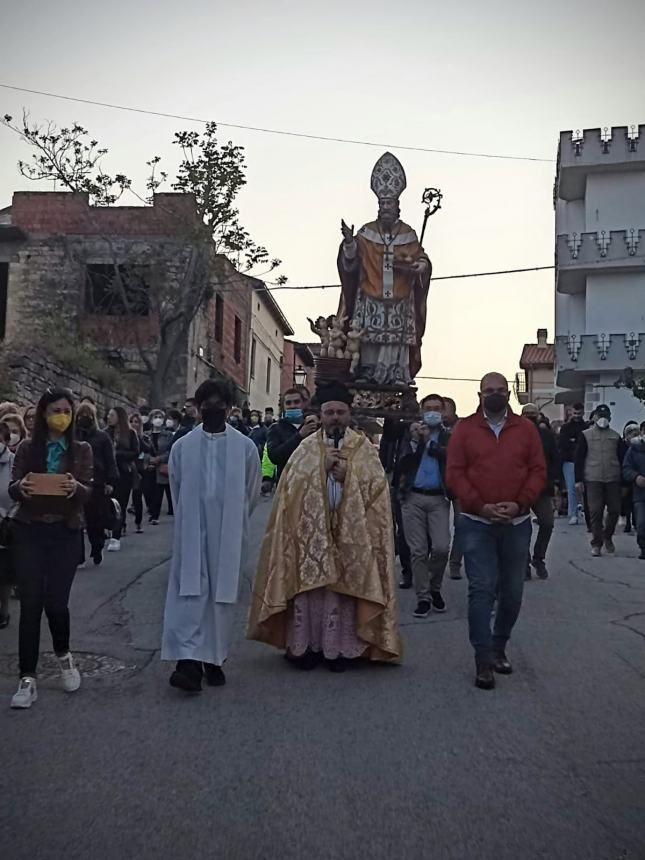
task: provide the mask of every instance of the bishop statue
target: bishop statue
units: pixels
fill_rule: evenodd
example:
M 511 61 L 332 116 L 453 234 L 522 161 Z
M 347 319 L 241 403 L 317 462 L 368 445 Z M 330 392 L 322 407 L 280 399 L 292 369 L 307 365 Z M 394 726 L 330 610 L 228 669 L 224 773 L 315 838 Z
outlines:
M 386 153 L 376 162 L 371 179 L 371 187 L 378 199 L 378 217 L 354 234 L 354 227 L 342 222 L 343 241 L 338 255 L 338 266 L 342 287 L 339 317 L 347 319 L 350 327 L 355 321 L 357 330 L 362 331 L 360 358 L 355 376 L 357 382 L 386 386 L 408 387 L 421 367 L 421 345 L 426 323 L 426 304 L 431 274 L 431 263 L 420 244 L 416 231 L 400 220 L 399 197 L 408 185 L 403 167 L 394 155 Z

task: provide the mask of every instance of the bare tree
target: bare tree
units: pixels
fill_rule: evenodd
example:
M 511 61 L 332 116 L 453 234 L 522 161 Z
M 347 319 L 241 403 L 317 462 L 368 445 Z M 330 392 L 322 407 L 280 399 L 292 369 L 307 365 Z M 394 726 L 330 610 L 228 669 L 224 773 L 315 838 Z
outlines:
M 94 235 L 103 243 L 112 270 L 106 292 L 121 310 L 112 316 L 113 350 L 123 351 L 125 372 L 143 373 L 148 381 L 150 403 L 163 403 L 172 378 L 177 354 L 185 343 L 194 317 L 212 298 L 214 287 L 231 289 L 232 277 L 224 256 L 241 272 L 263 276 L 282 265 L 279 259 L 271 259 L 266 248 L 255 243 L 240 222 L 235 200 L 246 179 L 244 149 L 230 142 L 219 144 L 216 123 L 208 123 L 203 133 L 184 131 L 175 133 L 173 143 L 182 149 L 182 157 L 171 189 L 192 196 L 195 202 L 195 217 L 187 221 L 169 208 L 164 211 L 181 263 L 180 272 L 170 277 L 160 264 L 137 259 L 117 246 L 113 237 L 105 233 L 91 209 L 88 214 Z M 92 206 L 112 206 L 127 192 L 133 193 L 144 203 L 152 203 L 154 195 L 168 180 L 168 174 L 160 168 L 161 158 L 155 155 L 148 162 L 147 197 L 137 195 L 125 173 L 109 174 L 103 169 L 103 161 L 108 152 L 78 124 L 62 129 L 51 123 L 41 125 L 31 122 L 26 112 L 19 124 L 6 114 L 1 122 L 25 141 L 34 151 L 29 161 L 18 161 L 20 174 L 31 180 L 51 180 L 68 190 L 88 194 Z M 123 348 L 124 317 L 128 317 L 127 331 L 138 360 L 135 368 L 126 359 L 129 352 Z M 283 284 L 287 279 L 281 275 L 276 281 Z

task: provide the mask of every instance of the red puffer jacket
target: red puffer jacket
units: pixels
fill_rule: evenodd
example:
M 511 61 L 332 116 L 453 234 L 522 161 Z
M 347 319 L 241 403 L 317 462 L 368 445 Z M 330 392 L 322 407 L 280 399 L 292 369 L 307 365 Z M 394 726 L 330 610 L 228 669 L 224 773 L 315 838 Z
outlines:
M 453 432 L 448 448 L 446 481 L 449 488 L 459 502 L 463 511 L 472 514 L 479 514 L 484 504 L 493 504 L 503 502 L 516 502 L 524 513 L 545 489 L 547 478 L 547 473 L 542 444 L 536 427 L 529 421 L 514 414 L 509 408 L 507 420 L 498 438 L 488 424 L 481 410 L 458 423 Z

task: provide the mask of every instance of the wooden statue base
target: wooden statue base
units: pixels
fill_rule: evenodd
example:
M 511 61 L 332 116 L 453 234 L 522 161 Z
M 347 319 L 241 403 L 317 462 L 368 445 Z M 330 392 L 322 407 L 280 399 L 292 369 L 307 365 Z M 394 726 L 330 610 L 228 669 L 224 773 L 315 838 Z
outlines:
M 352 407 L 353 414 L 359 417 L 384 418 L 411 420 L 418 416 L 418 406 L 416 402 L 416 388 L 412 386 L 402 386 L 380 385 L 355 381 L 349 376 L 350 361 L 345 359 L 326 358 L 320 357 L 315 360 L 315 380 L 317 385 L 323 385 L 334 381 L 344 383 L 354 396 Z

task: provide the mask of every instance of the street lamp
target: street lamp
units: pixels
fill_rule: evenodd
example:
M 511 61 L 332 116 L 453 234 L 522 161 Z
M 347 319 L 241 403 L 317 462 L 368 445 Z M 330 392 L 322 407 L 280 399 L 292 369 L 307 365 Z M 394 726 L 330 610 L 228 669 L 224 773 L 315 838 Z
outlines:
M 307 371 L 302 365 L 298 365 L 294 370 L 294 382 L 296 386 L 305 386 L 307 379 Z

